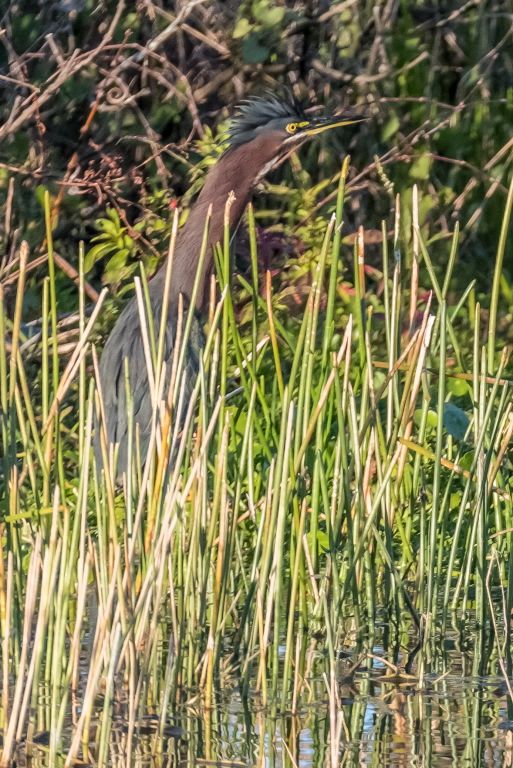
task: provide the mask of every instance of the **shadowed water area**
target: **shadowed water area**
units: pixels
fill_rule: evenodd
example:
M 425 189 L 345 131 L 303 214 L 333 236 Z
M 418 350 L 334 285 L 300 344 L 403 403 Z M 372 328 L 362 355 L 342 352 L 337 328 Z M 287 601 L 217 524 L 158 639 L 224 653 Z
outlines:
M 444 639 L 434 638 L 418 648 L 417 637 L 410 627 L 398 633 L 392 623 L 376 624 L 374 641 L 367 636 L 364 628 L 348 637 L 348 645 L 338 649 L 334 666 L 330 666 L 323 640 L 315 638 L 307 643 L 303 669 L 305 674 L 294 712 L 281 712 L 278 702 L 266 701 L 262 685 L 254 683 L 244 692 L 229 655 L 220 663 L 226 672 L 218 683 L 211 708 L 204 708 L 202 692 L 195 690 L 179 690 L 179 703 L 169 705 L 167 718 L 149 704 L 143 717 L 131 720 L 126 686 L 119 680 L 112 701 L 109 743 L 101 747 L 101 714 L 106 702 L 101 694 L 97 698 L 98 721 L 91 721 L 88 759 L 73 761 L 73 765 L 106 765 L 114 767 L 217 766 L 224 767 L 255 766 L 316 768 L 322 766 L 389 766 L 399 768 L 429 766 L 509 766 L 513 764 L 513 713 L 508 680 L 501 672 L 501 657 L 490 637 L 482 637 L 470 612 L 465 621 L 449 627 Z M 63 730 L 66 741 L 56 763 L 49 760 L 50 732 L 43 730 L 35 732 L 31 740 L 19 744 L 15 765 L 45 768 L 65 764 L 66 753 L 80 709 L 78 696 Z M 42 688 L 35 718 L 41 725 L 49 721 L 50 690 Z M 84 653 L 83 677 L 87 677 L 87 659 Z

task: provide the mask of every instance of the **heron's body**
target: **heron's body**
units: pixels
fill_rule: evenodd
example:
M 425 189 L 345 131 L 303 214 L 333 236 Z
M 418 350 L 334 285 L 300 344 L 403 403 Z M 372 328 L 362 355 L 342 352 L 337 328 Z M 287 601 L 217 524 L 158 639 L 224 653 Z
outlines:
M 226 200 L 232 191 L 235 198 L 229 209 L 231 231 L 238 224 L 255 184 L 308 136 L 335 125 L 349 124 L 363 119 L 356 117 L 334 120 L 308 120 L 294 101 L 279 102 L 275 99 L 254 99 L 242 107 L 231 131 L 231 146 L 212 169 L 183 229 L 179 232 L 174 253 L 164 353 L 168 380 L 163 384 L 166 393 L 176 333 L 177 311 L 179 295 L 183 294 L 185 306 L 189 306 L 198 267 L 208 209 L 212 206 L 206 253 L 199 281 L 192 331 L 185 357 L 186 382 L 190 393 L 194 385 L 203 339 L 202 327 L 198 317 L 205 306 L 207 289 L 213 261 L 213 248 L 223 238 Z M 128 378 L 133 408 L 133 419 L 138 431 L 142 459 L 146 454 L 151 429 L 152 407 L 137 303 L 133 298 L 120 315 L 103 351 L 100 364 L 100 377 L 105 416 L 105 426 L 108 443 L 119 444 L 117 470 L 118 475 L 127 470 L 128 446 L 128 423 L 126 396 L 125 357 L 128 361 Z M 155 328 L 159 330 L 164 296 L 165 264 L 149 283 L 150 306 Z M 97 455 L 101 454 L 97 440 Z
M 146 457 L 150 435 L 153 410 L 141 332 L 139 311 L 136 301 L 132 300 L 125 307 L 105 345 L 100 362 L 100 375 L 105 416 L 105 426 L 108 443 L 119 444 L 117 466 L 119 475 L 127 469 L 129 438 L 124 358 L 128 359 L 128 379 L 132 403 L 133 420 L 139 431 L 139 445 L 141 456 Z M 194 317 L 185 361 L 186 401 L 190 395 L 195 382 L 203 340 L 203 334 L 200 322 Z M 170 362 L 173 356 L 177 319 L 176 305 L 171 305 L 168 310 L 164 349 L 164 362 L 167 366 L 163 392 L 167 392 L 170 381 Z M 155 328 L 159 330 L 162 313 L 164 278 L 159 274 L 149 284 L 150 306 Z M 97 455 L 101 458 L 100 443 L 96 440 Z

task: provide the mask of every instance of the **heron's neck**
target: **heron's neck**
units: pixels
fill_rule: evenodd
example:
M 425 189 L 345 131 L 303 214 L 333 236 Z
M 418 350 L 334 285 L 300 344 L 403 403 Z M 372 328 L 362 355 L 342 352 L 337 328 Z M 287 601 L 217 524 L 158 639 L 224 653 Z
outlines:
M 201 273 L 196 302 L 196 309 L 203 308 L 208 300 L 208 285 L 213 263 L 213 250 L 216 244 L 223 241 L 226 202 L 232 191 L 235 198 L 229 208 L 229 226 L 232 233 L 239 222 L 250 196 L 252 188 L 262 167 L 272 159 L 268 154 L 275 151 L 273 147 L 266 147 L 264 152 L 260 146 L 251 147 L 248 153 L 248 145 L 244 145 L 225 154 L 209 172 L 202 190 L 190 213 L 185 225 L 178 235 L 173 261 L 170 299 L 172 303 L 177 302 L 180 293 L 190 300 L 200 259 L 203 237 L 209 206 L 213 205 L 208 234 L 207 247 Z M 162 280 L 165 270 L 165 264 L 155 278 Z
M 225 208 L 228 197 L 232 191 L 235 199 L 229 209 L 231 232 L 237 226 L 249 198 L 254 179 L 252 174 L 245 173 L 235 162 L 236 152 L 231 152 L 220 161 L 208 174 L 203 189 L 191 210 L 185 226 L 181 229 L 178 235 L 173 259 L 170 303 L 176 303 L 181 292 L 190 301 L 200 258 L 202 244 L 209 206 L 213 205 L 208 234 L 207 247 L 199 280 L 196 308 L 201 309 L 208 300 L 208 283 L 212 269 L 214 246 L 223 240 Z M 156 277 L 162 279 L 166 268 L 164 264 Z

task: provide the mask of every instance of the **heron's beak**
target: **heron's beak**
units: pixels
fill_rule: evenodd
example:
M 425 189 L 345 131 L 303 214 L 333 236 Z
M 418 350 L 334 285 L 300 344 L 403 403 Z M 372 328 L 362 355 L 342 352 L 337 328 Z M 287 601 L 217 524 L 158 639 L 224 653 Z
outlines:
M 315 118 L 311 120 L 310 124 L 303 129 L 302 135 L 309 137 L 317 135 L 329 129 L 348 126 L 368 120 L 368 116 L 356 114 L 351 115 L 342 115 L 335 117 L 325 117 Z

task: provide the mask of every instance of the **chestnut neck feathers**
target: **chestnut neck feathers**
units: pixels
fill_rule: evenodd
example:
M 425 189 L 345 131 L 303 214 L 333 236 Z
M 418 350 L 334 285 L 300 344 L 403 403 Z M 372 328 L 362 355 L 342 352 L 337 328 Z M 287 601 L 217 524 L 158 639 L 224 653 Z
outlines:
M 235 230 L 250 198 L 252 189 L 255 183 L 261 176 L 262 169 L 279 160 L 282 137 L 279 132 L 271 132 L 240 145 L 231 147 L 208 173 L 204 186 L 190 213 L 185 225 L 178 234 L 173 262 L 170 299 L 172 303 L 177 302 L 180 292 L 189 300 L 191 296 L 200 257 L 204 229 L 209 207 L 212 204 L 212 212 L 208 234 L 207 247 L 195 309 L 203 308 L 207 300 L 206 290 L 212 269 L 214 246 L 223 240 L 225 208 L 229 196 L 232 191 L 235 198 L 230 208 L 230 232 Z M 162 282 L 165 272 L 165 264 L 154 278 L 154 282 Z

